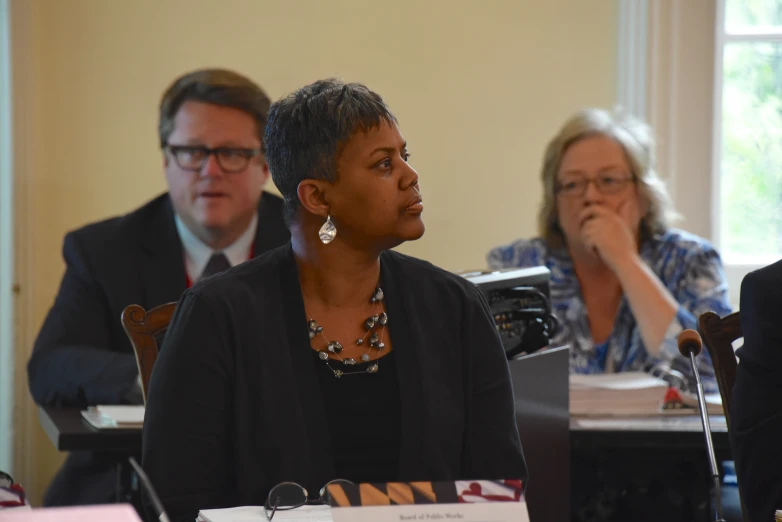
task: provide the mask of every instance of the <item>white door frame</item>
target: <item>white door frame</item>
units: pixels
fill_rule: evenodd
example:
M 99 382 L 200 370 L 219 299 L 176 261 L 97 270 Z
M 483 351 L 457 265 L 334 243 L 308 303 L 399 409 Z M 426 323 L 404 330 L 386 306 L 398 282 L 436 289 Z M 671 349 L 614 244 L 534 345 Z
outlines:
M 9 134 L 6 143 L 10 145 L 13 139 L 13 156 L 0 153 L 0 162 L 13 174 L 7 177 L 12 191 L 8 194 L 15 204 L 12 210 L 1 209 L 0 228 L 4 224 L 13 231 L 13 237 L 3 242 L 3 252 L 7 252 L 6 246 L 11 244 L 12 279 L 7 280 L 9 285 L 4 294 L 10 300 L 12 307 L 12 324 L 11 353 L 13 361 L 13 407 L 11 420 L 14 434 L 10 456 L 14 479 L 23 485 L 29 498 L 38 499 L 42 493 L 38 491 L 37 451 L 36 444 L 38 431 L 37 410 L 28 389 L 26 366 L 36 331 L 33 310 L 35 290 L 31 268 L 34 258 L 30 233 L 34 230 L 36 206 L 33 194 L 35 183 L 35 66 L 33 13 L 41 7 L 38 0 L 0 0 L 6 26 L 0 28 L 8 43 L 6 67 L 9 72 L 6 94 L 14 111 L 5 116 Z M 0 454 L 9 455 L 3 449 Z
M 13 293 L 14 262 L 13 235 L 13 190 L 14 184 L 13 171 L 12 120 L 10 48 L 10 6 L 8 0 L 0 0 L 0 469 L 14 473 L 13 448 L 14 430 L 13 424 L 15 368 Z

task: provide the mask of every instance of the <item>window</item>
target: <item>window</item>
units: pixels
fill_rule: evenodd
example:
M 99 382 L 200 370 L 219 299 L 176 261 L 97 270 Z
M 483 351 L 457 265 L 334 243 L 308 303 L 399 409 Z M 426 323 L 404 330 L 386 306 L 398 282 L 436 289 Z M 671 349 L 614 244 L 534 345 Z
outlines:
M 717 13 L 715 70 L 714 201 L 714 238 L 721 252 L 733 286 L 740 282 L 740 277 L 750 270 L 782 259 L 782 0 L 720 0 Z
M 732 305 L 738 309 L 740 284 L 745 274 L 782 258 L 782 0 L 718 0 L 710 1 L 618 0 L 620 32 L 618 64 L 618 102 L 649 122 L 656 132 L 658 149 L 658 170 L 664 177 L 677 209 L 685 218 L 677 226 L 710 240 L 722 254 Z

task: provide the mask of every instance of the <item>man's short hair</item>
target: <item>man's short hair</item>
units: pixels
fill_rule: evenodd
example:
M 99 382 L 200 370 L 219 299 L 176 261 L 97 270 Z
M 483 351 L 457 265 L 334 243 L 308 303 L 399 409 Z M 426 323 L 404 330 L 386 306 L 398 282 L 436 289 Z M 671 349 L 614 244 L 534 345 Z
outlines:
M 233 71 L 222 69 L 203 69 L 189 73 L 178 78 L 165 92 L 160 103 L 159 127 L 160 148 L 167 146 L 167 141 L 173 131 L 175 116 L 184 102 L 193 101 L 237 109 L 251 115 L 256 122 L 258 139 L 262 141 L 271 102 L 265 92 L 256 84 L 247 78 Z

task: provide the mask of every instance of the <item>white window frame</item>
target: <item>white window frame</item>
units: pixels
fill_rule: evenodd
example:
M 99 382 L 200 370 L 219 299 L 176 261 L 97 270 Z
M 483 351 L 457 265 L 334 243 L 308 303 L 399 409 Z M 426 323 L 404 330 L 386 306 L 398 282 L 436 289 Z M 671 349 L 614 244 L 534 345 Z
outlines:
M 618 106 L 642 119 L 647 120 L 647 84 L 648 28 L 649 6 L 647 0 L 619 0 L 618 7 L 618 15 L 617 76 L 616 97 Z
M 678 226 L 707 239 L 722 253 L 720 241 L 720 200 L 723 49 L 727 41 L 765 41 L 772 39 L 768 33 L 756 31 L 751 34 L 726 34 L 724 26 L 725 0 L 618 0 L 617 104 L 651 124 L 656 135 L 658 148 L 658 168 L 678 211 L 685 219 Z M 778 257 L 753 256 L 743 259 L 722 256 L 733 309 L 739 309 L 740 284 L 747 273 L 777 261 Z M 782 41 L 782 36 L 772 38 Z
M 712 183 L 711 205 L 713 209 L 720 209 L 721 194 L 722 126 L 722 106 L 723 60 L 724 48 L 726 44 L 734 42 L 782 42 L 782 32 L 770 32 L 754 28 L 744 33 L 728 32 L 725 27 L 725 20 L 726 0 L 717 0 L 716 9 L 714 68 L 714 103 L 713 142 Z M 762 256 L 753 255 L 742 258 L 723 254 L 723 259 L 727 280 L 733 294 L 735 289 L 736 301 L 738 303 L 738 293 L 741 282 L 746 274 L 753 271 L 778 261 L 781 256 L 768 255 Z M 721 227 L 720 219 L 712 219 L 712 235 L 716 246 L 720 249 Z M 718 216 L 718 212 L 712 214 Z

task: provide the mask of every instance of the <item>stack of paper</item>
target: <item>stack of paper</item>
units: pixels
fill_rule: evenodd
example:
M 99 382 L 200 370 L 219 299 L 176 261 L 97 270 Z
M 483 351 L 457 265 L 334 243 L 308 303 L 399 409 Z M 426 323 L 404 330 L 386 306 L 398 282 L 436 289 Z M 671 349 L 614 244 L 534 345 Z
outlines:
M 678 409 L 666 409 L 665 413 L 677 412 L 693 414 L 697 414 L 699 411 L 698 398 L 696 394 L 679 392 L 682 407 Z M 725 415 L 720 394 L 716 393 L 717 394 L 705 394 L 705 398 L 707 407 L 707 413 L 710 415 Z
M 244 506 L 234 508 L 201 510 L 195 522 L 261 522 L 267 520 L 263 507 L 255 506 Z M 277 511 L 273 518 L 274 522 L 280 521 L 295 522 L 332 522 L 331 508 L 327 505 L 306 505 L 291 510 Z
M 92 407 L 87 410 L 81 412 L 83 417 L 93 426 L 100 429 L 122 429 L 143 428 L 143 423 L 145 410 L 144 406 L 119 405 L 105 406 L 101 405 Z
M 621 372 L 623 373 L 582 375 L 576 374 L 570 375 L 570 415 L 644 415 L 659 414 L 661 405 L 664 399 L 669 386 L 666 381 L 643 372 Z

